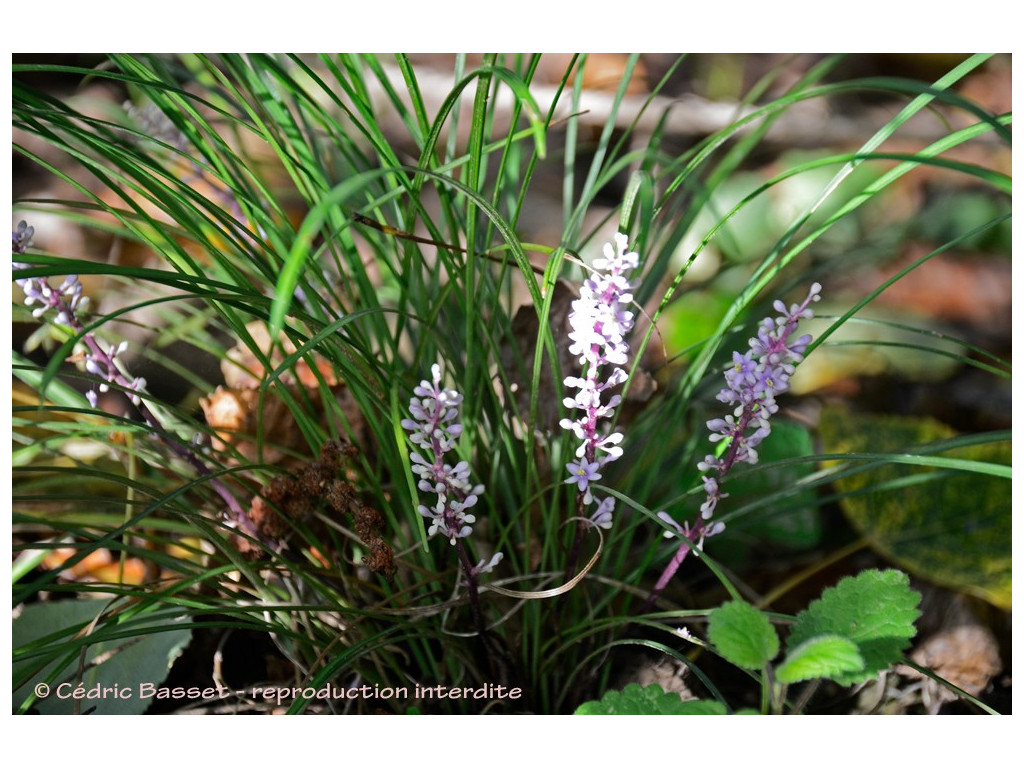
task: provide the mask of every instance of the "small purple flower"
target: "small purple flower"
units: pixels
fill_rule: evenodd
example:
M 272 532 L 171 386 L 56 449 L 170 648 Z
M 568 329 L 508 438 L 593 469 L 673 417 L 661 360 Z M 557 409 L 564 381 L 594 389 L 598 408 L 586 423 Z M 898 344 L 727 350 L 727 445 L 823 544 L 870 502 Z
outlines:
M 602 475 L 597 471 L 600 467 L 600 463 L 596 462 L 590 462 L 584 457 L 578 462 L 570 462 L 566 465 L 571 476 L 564 482 L 569 483 L 577 483 L 580 492 L 586 491 L 589 483 L 601 479 Z
M 497 551 L 489 560 L 483 559 L 478 562 L 474 569 L 476 575 L 484 574 L 493 571 L 496 566 L 500 563 L 503 558 L 503 553 Z
M 28 248 L 31 244 L 31 239 L 34 234 L 34 228 L 30 226 L 24 221 L 20 221 L 15 229 L 12 233 L 12 247 L 13 253 L 21 254 L 25 254 Z
M 594 513 L 590 516 L 589 521 L 592 525 L 605 529 L 610 529 L 612 525 L 614 506 L 614 498 L 608 496 L 599 503 Z
M 664 538 L 674 538 L 685 535 L 685 530 L 670 514 L 664 511 L 659 511 L 656 516 L 667 524 L 672 530 L 665 530 L 663 534 Z
M 788 379 L 792 372 L 792 366 L 765 364 L 755 374 L 752 391 L 757 399 L 763 401 L 773 400 L 775 394 L 788 390 Z
M 754 359 L 754 354 L 752 350 L 742 355 L 734 350 L 733 355 L 733 364 L 731 368 L 726 371 L 725 377 L 730 389 L 736 391 L 740 389 L 745 385 L 753 384 L 755 381 L 755 375 L 757 368 L 757 363 Z

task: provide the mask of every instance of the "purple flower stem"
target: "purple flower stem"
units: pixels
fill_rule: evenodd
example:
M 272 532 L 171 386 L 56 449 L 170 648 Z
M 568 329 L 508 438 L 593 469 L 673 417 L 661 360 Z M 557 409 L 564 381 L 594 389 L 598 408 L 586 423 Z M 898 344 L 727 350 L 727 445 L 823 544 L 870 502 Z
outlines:
M 487 646 L 487 628 L 480 602 L 477 573 L 469 557 L 464 541 L 460 538 L 456 542 L 456 549 L 459 560 L 466 577 L 467 592 L 474 621 L 477 627 L 478 632 L 483 641 Z
M 481 637 L 486 636 L 486 625 L 480 603 L 477 574 L 466 548 L 463 537 L 456 537 L 455 544 L 457 555 L 466 578 L 467 592 L 474 621 Z M 439 409 L 429 420 L 429 433 L 431 437 L 431 446 L 435 460 L 432 468 L 436 477 L 443 471 L 444 464 L 443 459 L 444 449 L 438 436 L 444 409 Z M 446 504 L 443 514 L 443 518 L 448 531 L 459 531 L 463 523 L 459 520 L 450 504 Z M 468 494 L 461 488 L 450 485 L 447 490 L 459 501 L 464 501 Z
M 60 319 L 80 336 L 90 352 L 90 357 L 108 372 L 108 381 L 124 388 L 126 392 L 136 392 L 130 397 L 143 419 L 169 448 L 193 467 L 200 476 L 208 477 L 210 485 L 228 507 L 230 519 L 246 534 L 267 544 L 230 490 L 217 478 L 211 477 L 212 472 L 194 452 L 168 435 L 159 419 L 137 394 L 138 380 L 131 380 L 119 371 L 111 354 L 103 348 L 92 332 L 87 330 L 78 318 L 74 308 L 64 299 L 61 293 L 50 288 L 45 278 L 31 278 L 50 289 L 44 293 L 43 299 L 46 303 L 44 309 L 56 309 Z M 42 313 L 37 308 L 36 312 L 40 317 Z
M 453 466 L 445 464 L 444 455 L 452 450 L 463 431 L 462 425 L 456 422 L 463 396 L 455 390 L 442 387 L 442 370 L 440 363 L 431 366 L 431 379 L 421 381 L 410 401 L 409 410 L 412 418 L 402 420 L 401 426 L 411 433 L 410 441 L 428 455 L 411 452 L 412 470 L 420 479 L 416 486 L 422 491 L 436 495 L 438 499 L 433 508 L 423 505 L 418 508 L 418 513 L 432 521 L 428 534 L 442 533 L 455 548 L 465 581 L 474 622 L 484 645 L 490 649 L 479 593 L 479 575 L 490 570 L 501 557 L 500 553 L 488 564 L 473 565 L 464 539 L 470 535 L 475 516 L 465 512 L 473 507 L 484 490 L 482 485 L 472 486 L 469 481 L 470 471 L 468 462 L 462 461 Z
M 574 538 L 568 556 L 565 574 L 565 580 L 569 581 L 576 575 L 576 567 L 585 534 L 590 526 L 585 520 L 586 512 L 586 505 L 583 492 L 577 493 L 576 514 L 580 518 L 577 522 Z
M 704 519 L 699 519 L 694 528 L 685 534 L 678 548 L 664 570 L 641 608 L 639 613 L 647 613 L 652 609 L 655 603 L 683 563 L 691 550 L 703 536 L 705 532 Z
M 801 319 L 814 316 L 808 305 L 820 298 L 821 284 L 813 283 L 803 303 L 787 307 L 779 300 L 772 305 L 781 316 L 763 320 L 755 338 L 750 339 L 750 351 L 745 355 L 733 354 L 733 366 L 726 372 L 727 387 L 719 393 L 718 399 L 729 404 L 740 403 L 729 417 L 708 422 L 713 441 L 727 439 L 729 445 L 720 459 L 710 455 L 697 465 L 699 469 L 715 476 L 703 478 L 707 497 L 695 525 L 682 527 L 672 522 L 682 540 L 641 608 L 641 613 L 649 611 L 677 572 L 691 549 L 702 547 L 704 539 L 722 531 L 723 523 L 710 523 L 717 502 L 728 494 L 721 494 L 719 485 L 738 461 L 757 463 L 755 447 L 770 433 L 769 416 L 777 410 L 775 395 L 788 389 L 789 378 L 811 340 L 810 334 L 789 341 Z M 752 361 L 756 354 L 759 362 Z M 756 431 L 746 434 L 756 426 Z
M 648 613 L 683 563 L 689 553 L 703 538 L 706 532 L 706 519 L 700 515 L 693 527 L 684 532 L 681 543 L 662 573 L 642 607 L 641 613 Z M 733 440 L 730 444 L 719 468 L 719 479 L 723 478 L 735 462 L 741 443 L 737 440 Z M 748 404 L 740 418 L 736 428 L 736 433 L 742 435 L 746 430 L 754 414 L 756 407 Z

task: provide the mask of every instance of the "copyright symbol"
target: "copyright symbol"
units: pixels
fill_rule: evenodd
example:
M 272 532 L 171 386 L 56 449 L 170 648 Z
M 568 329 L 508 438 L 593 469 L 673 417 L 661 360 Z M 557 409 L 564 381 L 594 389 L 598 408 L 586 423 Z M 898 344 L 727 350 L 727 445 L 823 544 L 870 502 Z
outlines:
M 45 683 L 38 683 L 34 688 L 34 692 L 36 696 L 40 699 L 44 699 L 49 695 L 50 691 L 50 686 Z

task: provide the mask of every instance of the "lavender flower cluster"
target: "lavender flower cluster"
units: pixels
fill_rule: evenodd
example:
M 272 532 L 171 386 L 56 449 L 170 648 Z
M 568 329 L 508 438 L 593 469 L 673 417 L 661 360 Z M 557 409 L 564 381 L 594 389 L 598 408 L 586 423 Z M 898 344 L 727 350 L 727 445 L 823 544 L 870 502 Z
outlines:
M 700 509 L 700 515 L 694 524 L 676 522 L 666 511 L 657 515 L 671 530 L 665 532 L 665 537 L 682 539 L 676 552 L 661 574 L 645 604 L 645 610 L 651 607 L 683 563 L 692 546 L 702 549 L 705 538 L 722 533 L 725 523 L 711 520 L 718 502 L 729 495 L 720 491 L 720 481 L 738 461 L 754 464 L 758 461 L 757 447 L 770 433 L 769 417 L 779 410 L 774 396 L 788 390 L 790 377 L 803 357 L 812 337 L 807 333 L 791 340 L 801 319 L 813 317 L 810 303 L 820 300 L 821 284 L 813 283 L 804 302 L 787 307 L 779 300 L 772 305 L 780 316 L 763 320 L 756 336 L 749 341 L 749 351 L 743 354 L 733 352 L 733 364 L 725 371 L 726 386 L 718 394 L 718 400 L 735 407 L 732 415 L 707 421 L 711 442 L 729 441 L 721 456 L 709 455 L 696 465 L 701 473 L 706 498 Z
M 31 239 L 34 234 L 34 228 L 30 226 L 24 221 L 20 221 L 15 230 L 12 231 L 12 252 L 18 254 L 25 254 L 31 243 Z
M 84 331 L 84 327 L 77 317 L 77 311 L 83 303 L 83 288 L 77 275 L 68 275 L 57 290 L 53 288 L 45 277 L 14 279 L 25 295 L 24 303 L 28 306 L 39 304 L 32 311 L 34 317 L 41 318 L 52 310 L 57 310 L 53 320 L 56 324 L 67 326 L 78 332 Z M 124 388 L 136 406 L 141 402 L 139 394 L 146 386 L 146 379 L 128 377 L 118 365 L 118 358 L 127 348 L 127 342 L 122 341 L 118 346 L 110 345 L 105 350 L 100 341 L 90 332 L 82 337 L 87 350 L 84 356 L 85 369 L 98 378 L 97 385 L 86 393 L 86 397 L 93 408 L 98 406 L 98 392 L 107 392 L 111 383 Z M 35 230 L 22 221 L 12 233 L 12 251 L 17 254 L 26 254 Z M 30 266 L 19 262 L 12 262 L 12 269 L 17 270 Z
M 470 468 L 468 462 L 460 461 L 453 466 L 444 462 L 444 455 L 454 448 L 463 428 L 457 420 L 463 396 L 455 390 L 441 387 L 441 368 L 438 363 L 431 366 L 432 381 L 423 380 L 415 389 L 408 408 L 413 418 L 402 419 L 401 426 L 410 433 L 410 441 L 428 453 L 427 458 L 417 452 L 411 452 L 412 470 L 419 478 L 418 487 L 421 491 L 438 495 L 433 508 L 421 504 L 418 508 L 418 513 L 432 521 L 427 534 L 442 533 L 454 546 L 457 539 L 470 536 L 476 517 L 466 511 L 475 506 L 484 489 L 484 485 L 471 485 L 469 480 Z M 503 557 L 498 553 L 488 562 L 481 562 L 474 570 L 475 574 L 489 572 Z
M 92 331 L 87 331 L 75 312 L 84 305 L 83 288 L 76 275 L 66 277 L 59 290 L 53 289 L 46 278 L 14 278 L 24 292 L 26 305 L 39 304 L 33 311 L 34 317 L 41 318 L 51 310 L 56 309 L 55 322 L 69 327 L 80 335 L 87 350 L 83 357 L 86 369 L 99 378 L 97 385 L 86 393 L 86 397 L 94 409 L 98 404 L 97 388 L 100 392 L 108 391 L 111 384 L 117 385 L 127 392 L 145 421 L 178 456 L 186 461 L 202 476 L 211 475 L 210 470 L 194 451 L 192 446 L 186 446 L 170 436 L 157 417 L 140 396 L 146 385 L 145 379 L 128 377 L 117 359 L 127 348 L 127 343 L 123 342 L 116 346 L 110 345 L 105 349 Z M 230 490 L 217 478 L 209 478 L 209 484 L 226 504 L 232 523 L 252 538 L 263 538 Z M 12 233 L 12 249 L 14 254 L 26 254 L 35 230 L 22 220 Z M 12 266 L 15 271 L 25 269 L 28 265 L 14 261 Z
M 728 495 L 721 492 L 718 481 L 738 462 L 754 464 L 758 461 L 757 446 L 771 433 L 770 417 L 779 410 L 775 396 L 788 390 L 790 378 L 812 339 L 809 333 L 792 339 L 800 320 L 814 317 L 809 304 L 820 300 L 821 284 L 813 283 L 803 303 L 787 306 L 777 299 L 773 306 L 780 316 L 764 318 L 755 337 L 749 340 L 749 350 L 742 354 L 733 351 L 733 363 L 725 372 L 726 386 L 717 394 L 717 400 L 735 406 L 733 414 L 707 421 L 712 443 L 728 440 L 728 447 L 721 456 L 709 454 L 697 465 L 702 477 L 706 498 L 700 509 L 702 522 L 701 539 L 721 532 L 725 528 L 721 521 L 708 525 L 719 501 Z
M 582 411 L 576 419 L 561 419 L 561 427 L 572 431 L 580 443 L 576 451 L 577 460 L 566 464 L 570 477 L 564 482 L 577 484 L 584 506 L 595 502 L 589 485 L 602 477 L 600 469 L 622 455 L 622 432 L 599 433 L 598 420 L 610 418 L 621 401 L 621 395 L 613 395 L 603 403 L 604 393 L 626 381 L 628 376 L 624 368 L 628 360 L 629 347 L 625 337 L 633 327 L 634 315 L 628 308 L 632 302 L 633 285 L 628 281 L 628 273 L 639 265 L 639 254 L 628 250 L 628 240 L 626 234 L 616 233 L 614 244 L 606 243 L 603 257 L 593 261 L 594 272 L 582 284 L 579 298 L 573 302 L 569 320 L 571 327 L 569 352 L 577 357 L 586 370 L 583 377 L 569 376 L 564 379 L 564 385 L 578 390 L 575 396 L 564 398 L 565 407 Z M 603 528 L 611 528 L 614 499 L 609 497 L 600 501 L 589 521 Z M 609 374 L 604 374 L 605 366 L 613 366 Z

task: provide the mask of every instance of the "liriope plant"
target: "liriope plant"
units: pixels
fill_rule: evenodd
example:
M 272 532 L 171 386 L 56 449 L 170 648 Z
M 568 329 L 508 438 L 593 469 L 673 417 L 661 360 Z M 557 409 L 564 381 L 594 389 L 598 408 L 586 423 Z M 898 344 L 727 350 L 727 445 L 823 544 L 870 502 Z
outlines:
M 61 187 L 56 197 L 15 200 L 15 317 L 40 324 L 27 350 L 15 350 L 15 606 L 28 606 L 45 593 L 106 596 L 87 635 L 79 627 L 16 647 L 16 693 L 42 674 L 60 680 L 64 662 L 84 648 L 130 636 L 147 639 L 189 621 L 198 633 L 253 630 L 272 639 L 297 690 L 501 686 L 519 697 L 294 700 L 290 712 L 321 705 L 327 711 L 568 712 L 616 684 L 620 650 L 643 648 L 692 664 L 677 624 L 709 615 L 715 604 L 679 605 L 682 584 L 710 578 L 736 597 L 739 587 L 715 560 L 734 520 L 785 513 L 787 488 L 735 506 L 727 488 L 762 439 L 794 363 L 826 341 L 858 308 L 837 312 L 815 339 L 789 338 L 830 275 L 808 254 L 905 175 L 925 166 L 943 168 L 1006 194 L 1010 181 L 994 170 L 946 158 L 944 152 L 986 136 L 1007 140 L 1009 117 L 988 114 L 953 90 L 985 57 L 970 57 L 934 84 L 881 78 L 826 83 L 842 57 L 825 58 L 785 88 L 767 76 L 733 120 L 681 153 L 667 149 L 671 113 L 661 96 L 689 59 L 680 56 L 640 101 L 628 94 L 640 57 L 626 56 L 603 115 L 586 115 L 583 78 L 588 56 L 573 57 L 554 86 L 539 84 L 540 55 L 454 57 L 450 89 L 432 101 L 422 72 L 408 56 L 227 54 L 167 56 L 111 54 L 97 69 L 19 64 L 14 77 L 15 152 Z M 722 209 L 715 200 L 779 119 L 808 102 L 864 89 L 898 94 L 906 107 L 854 150 L 795 163 Z M 767 247 L 737 259 L 715 279 L 731 293 L 703 339 L 663 356 L 674 310 L 695 298 L 691 272 L 703 253 L 728 238 L 734 222 L 788 182 L 835 169 Z M 32 88 L 19 77 L 41 71 L 100 81 L 124 92 L 128 104 L 91 109 Z M 142 256 L 104 261 L 85 252 L 49 251 L 40 222 L 55 216 Z M 884 150 L 908 120 L 938 104 L 971 117 L 916 153 Z M 525 221 L 551 194 L 544 172 L 561 179 L 559 233 L 532 241 Z M 120 570 L 99 582 L 79 581 L 72 573 L 100 552 L 112 556 Z M 800 490 L 824 489 L 841 467 L 802 478 Z M 151 371 L 172 371 L 187 392 L 174 393 Z M 777 298 L 782 320 L 754 326 Z M 84 283 L 104 292 L 83 305 Z M 872 164 L 886 170 L 866 178 L 855 172 Z M 716 411 L 724 403 L 738 410 L 729 420 Z M 788 462 L 815 465 L 811 453 Z M 41 703 L 25 695 L 22 711 Z

